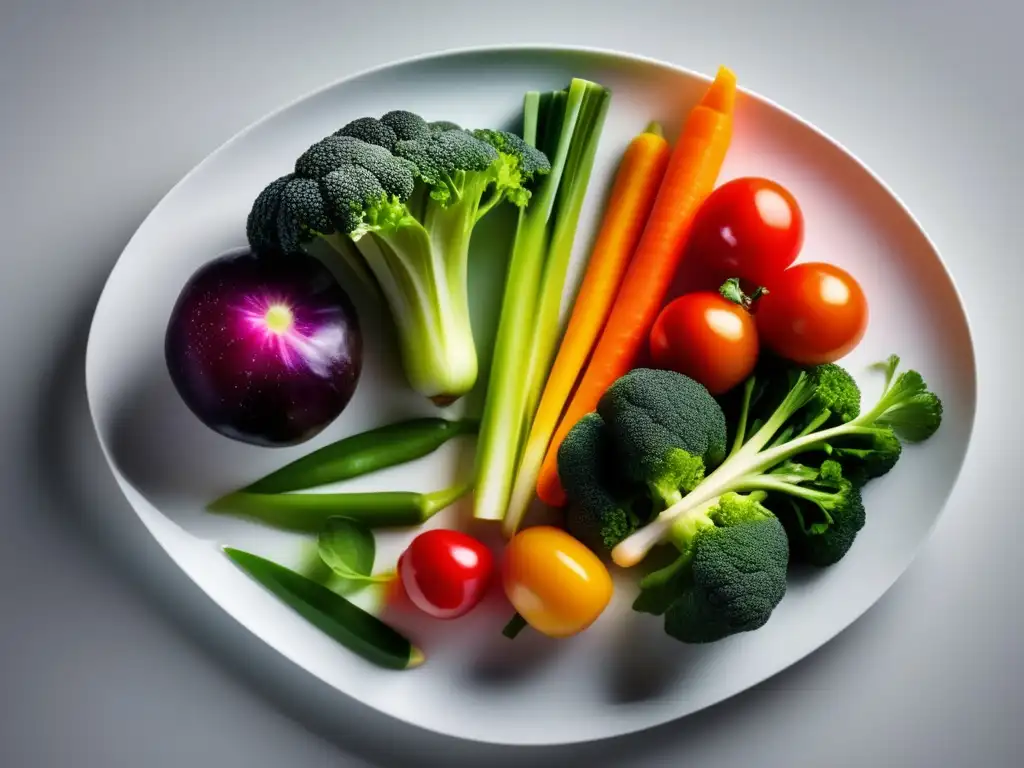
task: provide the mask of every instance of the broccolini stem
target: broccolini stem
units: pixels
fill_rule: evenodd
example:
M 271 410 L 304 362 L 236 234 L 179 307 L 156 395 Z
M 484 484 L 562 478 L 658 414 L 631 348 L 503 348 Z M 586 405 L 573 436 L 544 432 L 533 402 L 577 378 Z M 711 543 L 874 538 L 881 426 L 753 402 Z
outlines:
M 500 189 L 495 185 L 486 201 L 481 202 L 477 211 L 475 219 L 478 222 L 493 208 L 503 200 L 504 196 L 504 191 Z
M 790 479 L 785 476 L 765 475 L 757 475 L 746 478 L 734 486 L 733 490 L 740 491 L 753 491 L 757 490 L 778 492 L 811 501 L 826 501 L 832 498 L 834 494 L 801 486 L 789 481 Z
M 813 432 L 826 423 L 832 415 L 831 409 L 824 409 L 819 415 L 809 422 L 801 432 L 795 436 L 799 438 L 807 435 Z
M 747 425 L 749 417 L 750 406 L 755 382 L 754 377 L 748 377 L 744 385 L 742 405 L 738 420 L 733 445 L 729 457 L 735 455 L 742 447 L 746 439 Z

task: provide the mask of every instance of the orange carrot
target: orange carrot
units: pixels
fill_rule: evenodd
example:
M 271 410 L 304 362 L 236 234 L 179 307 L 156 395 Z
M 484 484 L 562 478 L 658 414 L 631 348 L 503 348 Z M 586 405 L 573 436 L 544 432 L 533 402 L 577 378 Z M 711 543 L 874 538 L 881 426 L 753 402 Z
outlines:
M 550 441 L 565 406 L 607 319 L 626 270 L 645 226 L 667 166 L 670 150 L 659 125 L 654 122 L 632 140 L 623 155 L 607 204 L 602 225 L 596 240 L 563 338 L 543 391 L 517 472 L 509 507 L 504 520 L 505 533 L 511 536 L 515 533 L 534 495 L 538 476 Z
M 695 213 L 714 188 L 731 141 L 736 87 L 735 74 L 722 66 L 702 99 L 690 113 L 673 150 L 650 216 L 616 298 L 610 315 L 585 372 L 547 449 L 537 486 L 537 494 L 545 503 L 561 507 L 566 501 L 557 473 L 557 451 L 566 434 L 582 416 L 596 409 L 599 399 L 611 384 L 630 369 L 647 338 L 680 263 Z

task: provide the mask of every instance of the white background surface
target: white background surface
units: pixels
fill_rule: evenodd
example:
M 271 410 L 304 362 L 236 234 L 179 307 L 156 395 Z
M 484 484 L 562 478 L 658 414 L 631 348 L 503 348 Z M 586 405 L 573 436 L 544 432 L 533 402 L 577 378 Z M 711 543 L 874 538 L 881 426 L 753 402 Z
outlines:
M 905 766 L 1015 766 L 1024 761 L 1024 695 L 1018 663 L 1023 622 L 1019 445 L 995 442 L 1021 430 L 1016 394 L 1021 325 L 1016 301 L 1022 225 L 1018 176 L 1024 168 L 1019 126 L 1024 115 L 1017 37 L 1023 11 L 1013 2 L 807 2 L 625 3 L 595 8 L 522 1 L 499 12 L 483 4 L 450 0 L 438 11 L 410 3 L 180 1 L 170 4 L 2 0 L 0 17 L 0 231 L 4 232 L 0 285 L 0 450 L 0 764 L 11 767 L 114 766 L 144 759 L 146 766 L 502 765 Z M 748 87 L 790 108 L 842 142 L 884 177 L 930 232 L 962 289 L 973 325 L 980 372 L 978 427 L 962 480 L 929 544 L 897 586 L 857 624 L 812 657 L 750 692 L 682 722 L 615 742 L 568 750 L 484 750 L 404 728 L 354 705 L 345 726 L 328 726 L 315 705 L 316 686 L 207 602 L 148 539 L 104 468 L 85 410 L 82 354 L 92 306 L 116 256 L 148 210 L 195 162 L 253 119 L 306 91 L 366 66 L 450 46 L 516 42 L 584 44 L 636 51 L 707 72 L 726 62 Z

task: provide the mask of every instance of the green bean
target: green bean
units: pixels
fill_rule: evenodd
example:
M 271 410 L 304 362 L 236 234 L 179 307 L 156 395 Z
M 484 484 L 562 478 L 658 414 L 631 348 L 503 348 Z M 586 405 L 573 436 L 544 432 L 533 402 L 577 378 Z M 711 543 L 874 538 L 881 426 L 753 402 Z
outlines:
M 242 569 L 316 627 L 341 644 L 372 662 L 389 669 L 403 670 L 419 666 L 424 660 L 424 654 L 405 637 L 380 619 L 324 586 L 290 569 L 256 555 L 225 546 L 224 552 Z
M 241 491 L 227 495 L 207 507 L 210 512 L 252 518 L 275 527 L 295 532 L 320 533 L 330 517 L 339 516 L 355 520 L 373 528 L 417 526 L 422 523 L 466 494 L 473 487 L 470 482 L 434 492 L 422 493 L 398 491 L 343 493 L 300 493 L 266 494 Z
M 432 452 L 454 437 L 476 433 L 479 422 L 470 418 L 456 421 L 430 417 L 399 422 L 348 437 L 323 447 L 286 465 L 243 488 L 243 492 L 265 494 L 282 493 L 310 488 L 352 478 L 419 458 Z

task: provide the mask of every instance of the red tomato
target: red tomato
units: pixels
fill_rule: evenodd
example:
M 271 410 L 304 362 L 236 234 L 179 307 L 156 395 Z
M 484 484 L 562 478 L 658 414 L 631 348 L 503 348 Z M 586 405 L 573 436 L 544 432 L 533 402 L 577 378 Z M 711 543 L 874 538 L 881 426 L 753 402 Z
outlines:
M 838 360 L 855 348 L 864 335 L 868 320 L 868 305 L 861 286 L 851 275 L 839 267 L 825 263 L 802 263 L 788 269 L 768 287 L 768 293 L 759 300 L 756 315 L 756 321 L 762 342 L 778 355 L 802 365 L 822 364 Z
M 729 181 L 713 191 L 702 205 L 695 218 L 688 242 L 688 252 L 718 284 L 731 277 L 739 277 L 757 286 L 767 286 L 784 270 L 794 262 L 803 243 L 804 231 L 803 215 L 793 195 L 778 183 L 764 178 L 745 177 Z
M 742 382 L 751 374 L 757 361 L 759 347 L 756 323 L 746 308 L 716 293 L 703 291 L 684 295 L 672 301 L 661 311 L 650 333 L 650 345 L 653 362 L 656 367 L 684 374 L 703 384 L 714 395 L 722 394 Z
M 398 574 L 405 591 L 412 603 L 427 614 L 440 619 L 452 619 L 464 615 L 477 605 L 487 591 L 494 569 L 493 556 L 489 549 L 473 537 L 456 530 L 432 529 L 419 534 L 399 558 Z

